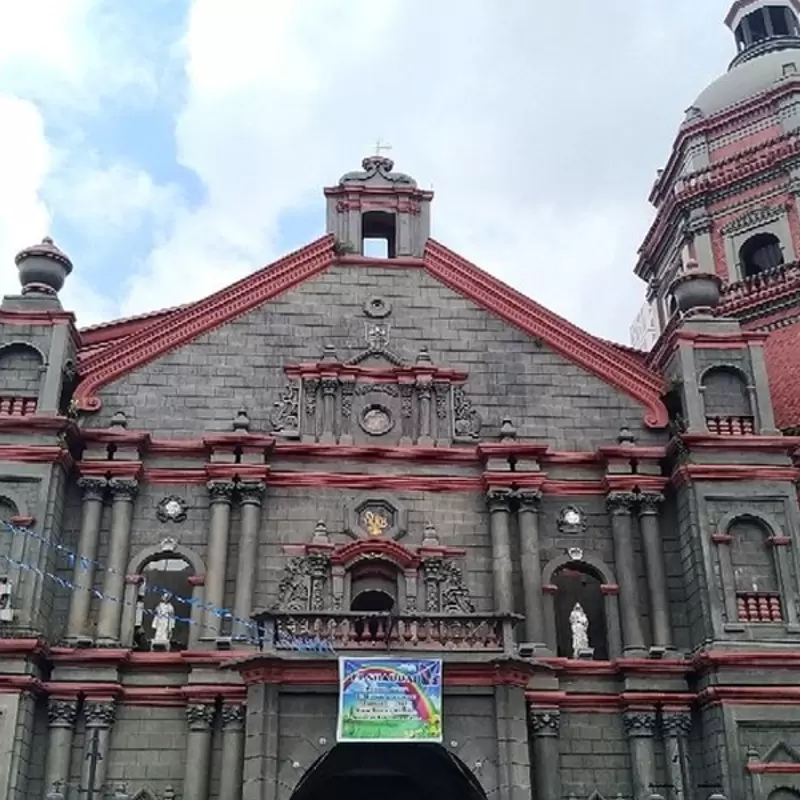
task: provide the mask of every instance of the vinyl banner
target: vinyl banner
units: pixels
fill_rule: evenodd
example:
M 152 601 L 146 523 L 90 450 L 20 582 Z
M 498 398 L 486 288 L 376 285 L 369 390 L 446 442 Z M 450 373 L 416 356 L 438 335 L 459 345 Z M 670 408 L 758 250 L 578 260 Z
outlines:
M 339 708 L 337 734 L 337 742 L 442 742 L 442 661 L 437 659 L 416 660 L 373 658 L 339 658 Z

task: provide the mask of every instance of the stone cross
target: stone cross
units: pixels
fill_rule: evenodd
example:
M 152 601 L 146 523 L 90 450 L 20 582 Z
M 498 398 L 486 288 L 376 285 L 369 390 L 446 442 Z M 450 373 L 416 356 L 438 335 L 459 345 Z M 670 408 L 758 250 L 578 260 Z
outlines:
M 392 148 L 391 144 L 385 143 L 380 138 L 376 140 L 375 149 L 375 155 L 380 156 L 383 151 L 390 151 Z

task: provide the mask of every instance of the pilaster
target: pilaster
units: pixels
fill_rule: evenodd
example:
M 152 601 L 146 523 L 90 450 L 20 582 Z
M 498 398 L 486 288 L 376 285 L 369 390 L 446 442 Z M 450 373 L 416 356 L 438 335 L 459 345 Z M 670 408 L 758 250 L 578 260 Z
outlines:
M 261 520 L 262 503 L 265 487 L 261 482 L 239 483 L 238 489 L 241 507 L 241 523 L 234 607 L 233 639 L 252 641 L 254 637 L 249 624 L 258 558 L 258 539 Z
M 690 767 L 688 740 L 692 725 L 691 715 L 689 711 L 666 711 L 662 712 L 660 723 L 661 732 L 664 743 L 664 751 L 666 766 L 667 783 L 671 785 L 673 796 L 688 800 L 693 800 L 693 784 Z
M 244 750 L 244 774 L 242 800 L 277 800 L 278 765 L 279 714 L 278 701 L 278 686 L 271 683 L 259 683 L 248 686 L 247 691 L 246 734 Z
M 60 699 L 51 697 L 48 701 L 48 742 L 44 785 L 46 790 L 55 789 L 61 792 L 65 798 L 69 795 L 68 784 L 73 743 L 78 710 L 78 699 Z
M 560 753 L 559 737 L 560 733 L 560 711 L 556 709 L 543 710 L 530 708 L 528 718 L 534 761 L 534 776 L 537 800 L 561 800 L 562 792 L 559 763 Z
M 67 640 L 76 642 L 83 639 L 90 640 L 87 625 L 95 579 L 95 570 L 104 499 L 108 486 L 108 481 L 103 478 L 81 478 L 77 483 L 82 492 L 82 521 L 73 576 L 73 589 L 71 593 L 66 635 Z
M 220 779 L 219 800 L 241 800 L 242 792 L 244 741 L 245 707 L 239 703 L 234 705 L 224 705 L 221 710 L 222 740 L 222 763 L 223 767 Z
M 656 780 L 654 737 L 657 727 L 657 718 L 655 709 L 630 709 L 623 713 L 623 722 L 629 741 L 631 760 L 633 792 L 633 800 L 649 800 Z
M 643 545 L 643 551 L 649 595 L 652 626 L 652 643 L 655 648 L 666 650 L 672 648 L 672 634 L 669 613 L 666 574 L 664 564 L 664 557 L 659 524 L 659 510 L 664 500 L 663 495 L 654 493 L 640 495 L 638 508 L 640 529 Z
M 512 613 L 513 603 L 512 563 L 510 545 L 510 510 L 512 494 L 509 489 L 492 489 L 487 494 L 487 502 L 490 518 L 490 530 L 492 554 L 494 602 L 496 612 L 502 614 Z
M 183 800 L 208 800 L 209 788 L 211 745 L 213 728 L 216 712 L 215 706 L 210 704 L 191 704 L 186 708 L 188 730 L 187 738 Z M 223 773 L 228 766 L 223 761 Z
M 112 500 L 110 541 L 104 576 L 103 590 L 97 628 L 97 643 L 102 646 L 113 646 L 119 642 L 120 628 L 125 582 L 125 573 L 129 556 L 133 506 L 138 489 L 138 483 L 134 480 L 112 479 L 109 484 Z
M 116 716 L 115 702 L 111 699 L 94 701 L 85 701 L 83 709 L 85 732 L 84 753 L 81 776 L 81 787 L 93 790 L 94 796 L 99 797 L 104 795 L 108 762 L 109 747 L 111 732 Z M 94 786 L 90 787 L 91 772 L 94 762 Z
M 520 555 L 524 600 L 525 620 L 524 627 L 526 643 L 538 649 L 545 649 L 546 634 L 544 628 L 544 614 L 542 590 L 542 574 L 539 537 L 539 506 L 542 493 L 535 491 L 518 493 L 519 506 L 518 515 L 520 543 Z
M 236 487 L 233 482 L 215 481 L 209 483 L 207 487 L 209 492 L 211 509 L 208 549 L 208 562 L 205 586 L 205 622 L 202 634 L 203 638 L 218 639 L 222 634 L 222 619 L 216 610 L 223 607 L 232 498 Z

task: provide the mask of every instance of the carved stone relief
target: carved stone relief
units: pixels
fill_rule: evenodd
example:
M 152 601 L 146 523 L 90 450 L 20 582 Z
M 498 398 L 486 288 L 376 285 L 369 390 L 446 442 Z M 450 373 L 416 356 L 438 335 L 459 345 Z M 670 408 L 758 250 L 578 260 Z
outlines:
M 407 533 L 407 511 L 398 501 L 386 496 L 370 498 L 345 505 L 343 511 L 343 531 L 354 539 L 375 538 L 399 540 Z
M 280 397 L 273 405 L 273 411 L 270 418 L 273 433 L 285 438 L 298 438 L 300 434 L 300 409 L 301 385 L 299 381 L 293 380 L 287 383 Z
M 480 415 L 474 408 L 463 387 L 454 387 L 453 392 L 453 438 L 455 442 L 460 443 L 473 442 L 479 438 L 482 422 Z

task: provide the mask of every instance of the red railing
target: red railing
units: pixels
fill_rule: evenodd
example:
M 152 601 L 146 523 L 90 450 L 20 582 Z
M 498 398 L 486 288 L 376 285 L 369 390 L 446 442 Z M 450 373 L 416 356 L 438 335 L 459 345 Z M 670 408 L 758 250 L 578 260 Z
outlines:
M 739 621 L 753 623 L 774 623 L 783 621 L 780 595 L 776 592 L 737 592 L 737 608 Z
M 0 415 L 13 416 L 24 416 L 34 414 L 37 409 L 37 399 L 29 397 L 16 397 L 0 396 Z
M 742 436 L 753 435 L 755 432 L 755 421 L 754 417 L 748 416 L 711 416 L 706 418 L 707 427 L 710 433 L 715 434 L 733 436 Z

